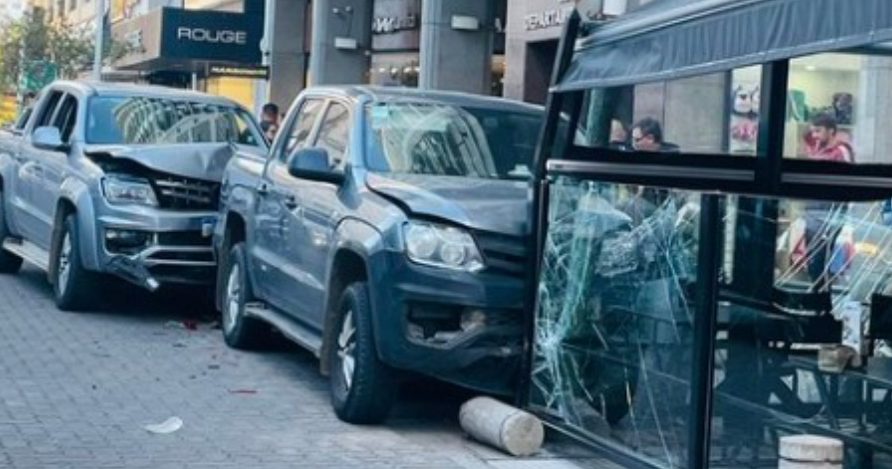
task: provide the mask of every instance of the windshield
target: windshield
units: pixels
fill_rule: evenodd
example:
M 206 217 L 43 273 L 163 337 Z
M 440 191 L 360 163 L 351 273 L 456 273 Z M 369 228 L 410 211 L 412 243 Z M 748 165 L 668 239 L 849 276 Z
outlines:
M 90 101 L 86 133 L 87 142 L 93 144 L 173 144 L 233 142 L 246 145 L 262 146 L 264 141 L 252 117 L 245 111 L 237 107 L 206 103 L 182 101 L 160 98 L 136 97 L 97 97 Z
M 428 103 L 377 103 L 368 105 L 366 109 L 369 145 L 366 164 L 371 171 L 410 174 L 467 177 L 490 179 L 526 179 L 530 177 L 532 161 L 543 116 L 538 113 L 525 113 Z

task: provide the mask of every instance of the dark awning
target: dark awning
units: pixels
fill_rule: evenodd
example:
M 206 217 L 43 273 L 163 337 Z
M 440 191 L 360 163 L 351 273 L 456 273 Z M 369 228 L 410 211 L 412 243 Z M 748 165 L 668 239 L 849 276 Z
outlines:
M 672 79 L 721 71 L 814 53 L 859 47 L 892 40 L 892 0 L 658 0 L 615 22 L 594 28 L 592 33 L 580 39 L 572 62 L 555 91 L 564 91 Z

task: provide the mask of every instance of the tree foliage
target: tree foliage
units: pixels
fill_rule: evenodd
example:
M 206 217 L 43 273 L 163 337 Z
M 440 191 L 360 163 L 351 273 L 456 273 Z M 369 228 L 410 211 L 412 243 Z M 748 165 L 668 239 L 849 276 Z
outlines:
M 10 92 L 15 91 L 19 83 L 21 73 L 26 63 L 39 62 L 46 62 L 54 64 L 58 71 L 58 78 L 74 78 L 79 73 L 92 66 L 96 34 L 91 24 L 84 28 L 76 28 L 64 22 L 49 22 L 43 9 L 36 9 L 26 14 L 19 20 L 0 25 L 0 91 Z M 104 48 L 106 61 L 119 57 L 127 53 L 126 47 L 110 41 L 107 34 Z

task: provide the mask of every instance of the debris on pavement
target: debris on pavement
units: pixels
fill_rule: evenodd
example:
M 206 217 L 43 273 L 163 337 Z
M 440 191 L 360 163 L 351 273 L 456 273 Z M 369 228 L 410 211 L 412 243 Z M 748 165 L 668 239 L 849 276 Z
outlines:
M 169 434 L 178 431 L 183 425 L 183 421 L 178 417 L 174 416 L 169 418 L 163 422 L 158 424 L 151 424 L 144 427 L 146 431 L 155 434 Z
M 230 388 L 229 393 L 233 394 L 252 395 L 257 394 L 257 390 L 251 389 L 231 389 Z

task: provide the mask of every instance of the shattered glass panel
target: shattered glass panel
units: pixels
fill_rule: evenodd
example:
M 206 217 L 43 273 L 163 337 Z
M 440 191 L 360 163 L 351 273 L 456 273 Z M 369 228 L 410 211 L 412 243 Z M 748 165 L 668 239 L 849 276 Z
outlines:
M 633 450 L 664 467 L 683 467 L 687 451 L 693 312 L 691 294 L 695 282 L 699 195 L 690 192 L 558 178 L 551 187 L 548 236 L 546 242 L 543 273 L 539 286 L 539 306 L 536 325 L 532 404 L 579 431 Z
M 714 281 L 717 288 L 713 415 L 710 420 L 710 467 L 778 467 L 779 441 L 784 435 L 811 434 L 838 439 L 845 446 L 844 468 L 892 467 L 892 201 L 846 203 L 726 196 L 715 236 L 698 240 L 701 193 L 561 178 L 551 184 L 543 269 L 538 289 L 531 405 L 576 432 L 632 453 L 660 467 L 686 467 L 690 432 L 694 299 L 697 288 Z M 718 278 L 697 278 L 697 253 L 706 243 L 715 243 L 721 255 Z
M 779 439 L 788 434 L 816 434 L 834 438 L 846 445 L 845 468 L 892 467 L 892 356 L 888 342 L 892 337 L 892 223 L 889 201 L 850 203 L 740 198 L 729 202 L 726 212 L 726 246 L 723 270 L 734 274 L 722 276 L 716 354 L 714 415 L 712 421 L 712 467 L 764 467 L 777 464 Z M 745 250 L 746 255 L 732 255 Z

